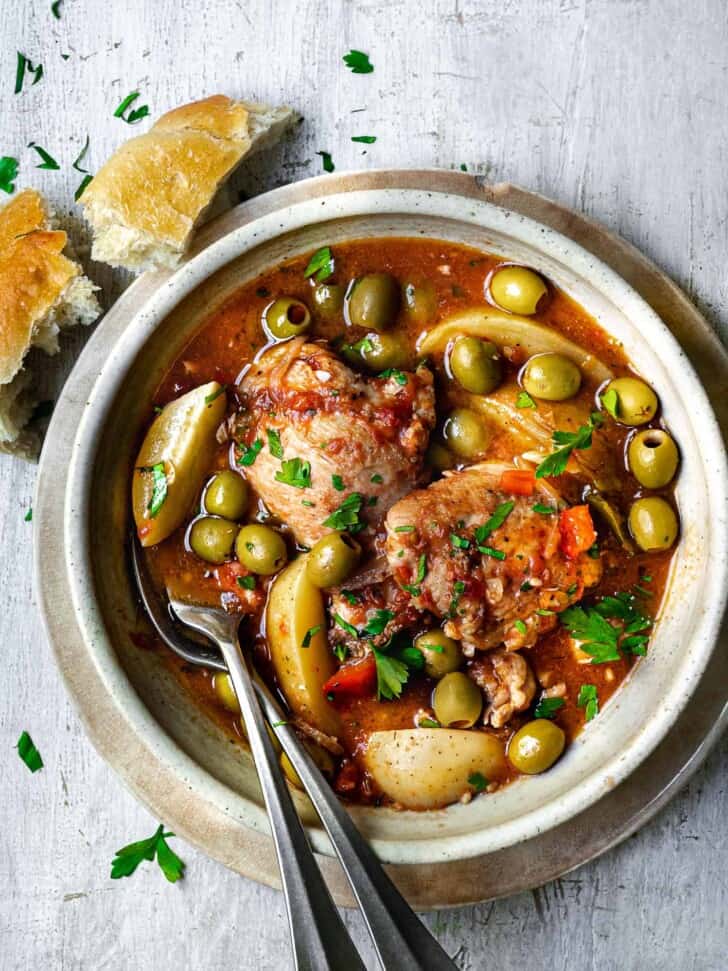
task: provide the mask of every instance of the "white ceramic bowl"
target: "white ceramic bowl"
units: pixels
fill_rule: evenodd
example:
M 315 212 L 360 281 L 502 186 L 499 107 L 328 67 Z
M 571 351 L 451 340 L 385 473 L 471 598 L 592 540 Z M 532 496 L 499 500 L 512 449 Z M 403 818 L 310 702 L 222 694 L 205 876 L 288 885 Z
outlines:
M 660 396 L 665 418 L 681 447 L 682 461 L 677 491 L 683 533 L 649 652 L 611 701 L 548 774 L 519 781 L 500 792 L 437 812 L 417 813 L 358 807 L 351 811 L 383 860 L 400 863 L 451 861 L 487 853 L 530 838 L 560 824 L 589 806 L 636 769 L 663 737 L 689 699 L 716 643 L 728 586 L 728 471 L 723 443 L 707 397 L 684 353 L 655 313 L 622 279 L 575 243 L 543 225 L 489 203 L 448 192 L 378 187 L 305 199 L 266 214 L 231 231 L 160 282 L 114 346 L 109 347 L 78 426 L 68 473 L 64 545 L 74 613 L 89 655 L 105 689 L 127 723 L 197 799 L 263 833 L 268 827 L 253 767 L 247 754 L 228 744 L 218 729 L 202 716 L 153 652 L 141 651 L 130 643 L 128 631 L 136 625 L 136 606 L 124 563 L 123 548 L 128 526 L 128 476 L 146 406 L 155 385 L 202 318 L 232 290 L 278 260 L 324 245 L 367 236 L 422 236 L 462 242 L 535 267 L 582 304 L 623 347 L 636 368 L 647 377 Z M 327 838 L 301 800 L 316 849 L 330 854 Z M 148 801 L 163 805 L 163 793 L 154 793 Z

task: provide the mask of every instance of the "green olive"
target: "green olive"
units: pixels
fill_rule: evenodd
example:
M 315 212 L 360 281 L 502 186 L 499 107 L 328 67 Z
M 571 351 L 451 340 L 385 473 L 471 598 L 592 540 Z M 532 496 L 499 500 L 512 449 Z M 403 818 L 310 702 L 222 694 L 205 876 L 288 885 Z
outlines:
M 669 434 L 660 429 L 649 429 L 638 433 L 631 440 L 628 447 L 628 460 L 630 470 L 639 483 L 647 488 L 656 489 L 666 486 L 674 477 L 678 462 L 678 452 L 676 444 Z
M 537 719 L 527 723 L 512 736 L 508 748 L 508 758 L 517 770 L 528 775 L 544 772 L 552 766 L 563 752 L 565 745 L 565 732 L 550 719 Z
M 320 314 L 324 317 L 328 318 L 340 316 L 343 310 L 346 289 L 343 285 L 335 284 L 318 284 L 313 291 L 313 300 Z
M 434 629 L 416 637 L 413 645 L 422 653 L 425 659 L 425 671 L 428 676 L 434 679 L 441 679 L 446 675 L 457 670 L 462 662 L 462 655 L 458 642 L 449 637 L 440 629 Z
M 240 713 L 240 708 L 236 694 L 229 674 L 225 672 L 217 672 L 213 678 L 213 687 L 218 700 L 230 711 L 236 713 Z
M 477 685 L 464 673 L 456 671 L 444 675 L 434 689 L 432 699 L 433 710 L 438 721 L 443 727 L 458 728 L 470 728 L 477 722 L 482 710 L 483 700 L 481 692 Z
M 426 462 L 433 468 L 438 471 L 444 471 L 452 468 L 457 464 L 457 460 L 453 454 L 442 444 L 436 441 L 431 441 L 426 453 Z
M 644 551 L 656 551 L 665 550 L 671 547 L 675 541 L 678 531 L 678 520 L 673 508 L 662 498 L 653 496 L 636 500 L 631 506 L 628 519 L 629 529 L 638 546 Z
M 350 324 L 364 328 L 380 331 L 387 329 L 393 325 L 399 310 L 401 297 L 399 285 L 394 277 L 385 273 L 367 274 L 353 282 L 348 297 L 348 317 Z
M 245 568 L 254 573 L 265 576 L 272 575 L 282 568 L 287 561 L 287 550 L 283 537 L 272 528 L 264 525 L 247 525 L 242 528 L 238 534 L 235 546 L 238 559 Z
M 368 368 L 374 371 L 380 371 L 391 368 L 408 368 L 411 364 L 410 354 L 406 344 L 400 335 L 372 332 L 357 344 L 361 358 Z
M 404 307 L 408 317 L 418 324 L 423 325 L 433 320 L 437 313 L 437 299 L 434 285 L 429 281 L 419 284 L 407 281 L 403 287 Z
M 248 487 L 246 481 L 237 473 L 231 470 L 224 470 L 215 474 L 205 491 L 203 504 L 206 511 L 214 515 L 218 515 L 231 520 L 239 520 L 244 514 L 248 504 Z
M 523 315 L 531 315 L 536 313 L 539 305 L 548 292 L 547 286 L 544 280 L 532 270 L 521 266 L 505 266 L 494 272 L 490 279 L 490 294 L 494 302 L 503 309 L 510 312 Z
M 194 521 L 189 532 L 189 544 L 194 553 L 205 561 L 216 564 L 221 564 L 232 551 L 238 531 L 238 526 L 234 523 L 222 518 L 206 516 Z
M 311 320 L 309 311 L 305 304 L 299 300 L 289 297 L 283 297 L 276 300 L 268 306 L 264 312 L 264 327 L 269 336 L 277 340 L 283 340 L 293 337 L 298 336 L 308 330 Z
M 618 421 L 629 426 L 635 426 L 647 423 L 654 417 L 658 406 L 658 400 L 653 390 L 644 382 L 638 378 L 622 377 L 611 381 L 601 396 L 602 400 L 609 391 L 615 391 L 617 398 L 614 410 Z
M 460 408 L 452 411 L 446 420 L 443 429 L 443 435 L 446 446 L 460 457 L 472 459 L 484 453 L 489 443 L 490 439 L 485 427 L 480 418 L 474 411 L 464 408 Z
M 347 534 L 337 532 L 326 535 L 315 544 L 308 555 L 306 570 L 309 578 L 317 587 L 327 588 L 339 585 L 350 575 L 358 563 L 361 556 L 361 548 L 357 542 Z
M 473 337 L 463 336 L 455 341 L 449 356 L 449 367 L 454 377 L 464 389 L 474 394 L 483 395 L 490 393 L 501 383 L 503 372 L 502 361 L 498 349 L 493 343 Z
M 562 401 L 573 397 L 579 390 L 582 378 L 579 368 L 572 360 L 557 353 L 543 353 L 534 356 L 527 362 L 521 374 L 521 382 L 525 390 L 534 398 L 550 401 Z

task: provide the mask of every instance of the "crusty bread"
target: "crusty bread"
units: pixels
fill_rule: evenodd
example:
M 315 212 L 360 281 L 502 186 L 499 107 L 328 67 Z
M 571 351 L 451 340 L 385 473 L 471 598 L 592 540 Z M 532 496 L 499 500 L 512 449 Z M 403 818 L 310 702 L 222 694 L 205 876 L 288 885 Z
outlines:
M 88 324 L 97 318 L 100 309 L 94 292 L 97 288 L 82 274 L 80 266 L 62 252 L 67 244 L 66 232 L 52 229 L 51 218 L 43 199 L 35 190 L 28 189 L 20 193 L 0 211 L 0 450 L 30 457 L 37 451 L 38 441 L 36 435 L 23 429 L 31 416 L 36 400 L 33 393 L 31 371 L 23 369 L 26 353 L 37 346 L 49 354 L 58 353 L 58 333 L 77 323 Z
M 224 95 L 217 95 L 175 109 L 162 116 L 148 132 L 123 144 L 98 172 L 81 197 L 81 202 L 94 233 L 92 259 L 137 271 L 154 266 L 175 267 L 183 255 L 196 225 L 213 199 L 219 186 L 245 156 L 275 141 L 297 117 L 290 108 L 234 101 Z

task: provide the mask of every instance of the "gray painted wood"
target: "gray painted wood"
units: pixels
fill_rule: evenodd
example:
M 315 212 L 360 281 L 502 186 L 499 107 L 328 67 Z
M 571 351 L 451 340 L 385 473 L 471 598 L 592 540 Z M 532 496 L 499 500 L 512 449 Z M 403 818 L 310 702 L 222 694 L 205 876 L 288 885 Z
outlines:
M 46 190 L 78 245 L 85 244 L 77 208 L 70 201 L 81 176 L 69 167 L 89 133 L 91 170 L 131 131 L 111 114 L 123 95 L 137 88 L 154 116 L 183 101 L 216 91 L 294 104 L 306 121 L 281 149 L 241 172 L 236 185 L 248 195 L 322 170 L 318 150 L 330 150 L 338 168 L 466 165 L 494 180 L 512 180 L 586 212 L 634 242 L 681 283 L 724 336 L 728 337 L 727 219 L 728 125 L 728 12 L 723 0 L 501 0 L 497 4 L 468 0 L 358 0 L 354 2 L 271 0 L 133 0 L 109 5 L 96 0 L 64 0 L 60 22 L 52 18 L 49 0 L 3 5 L 0 53 L 0 153 L 21 158 L 20 186 L 31 183 Z M 186 881 L 172 887 L 149 865 L 128 881 L 110 882 L 107 869 L 116 847 L 152 833 L 155 825 L 90 747 L 62 691 L 35 607 L 31 579 L 31 525 L 22 519 L 32 501 L 35 468 L 2 456 L 0 463 L 0 637 L 5 659 L 0 699 L 0 968 L 131 969 L 278 969 L 290 966 L 281 895 L 244 880 L 176 841 L 188 865 Z M 691 783 L 651 824 L 609 855 L 531 894 L 424 918 L 463 968 L 710 970 L 728 967 L 728 844 L 725 817 L 728 740 L 724 739 Z M 42 751 L 47 768 L 32 778 L 12 750 L 22 729 L 29 729 Z M 63 357 L 47 363 L 43 385 L 53 398 L 83 341 L 81 334 L 67 341 Z M 44 79 L 15 97 L 12 93 L 17 49 L 45 67 Z M 339 59 L 352 46 L 371 52 L 374 75 L 352 76 Z M 38 142 L 63 164 L 60 172 L 36 171 L 30 140 Z M 123 276 L 92 266 L 107 303 L 126 283 Z M 345 917 L 372 968 L 374 959 L 357 914 Z M 356 134 L 377 134 L 373 147 L 350 142 Z

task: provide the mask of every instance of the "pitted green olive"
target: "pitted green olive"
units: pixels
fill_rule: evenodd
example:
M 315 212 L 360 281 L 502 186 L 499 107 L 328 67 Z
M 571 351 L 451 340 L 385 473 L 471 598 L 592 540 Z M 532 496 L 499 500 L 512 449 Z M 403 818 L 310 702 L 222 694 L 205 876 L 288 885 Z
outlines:
M 315 544 L 308 555 L 306 567 L 309 579 L 318 587 L 327 588 L 339 585 L 352 573 L 358 563 L 361 556 L 361 548 L 357 542 L 347 534 L 337 532 L 326 535 Z
M 399 310 L 401 297 L 399 285 L 392 275 L 385 273 L 376 273 L 363 276 L 353 282 L 348 298 L 348 317 L 351 324 L 357 326 L 378 331 L 386 330 L 394 324 Z
M 521 382 L 525 390 L 534 398 L 551 401 L 562 401 L 573 397 L 579 390 L 582 378 L 580 370 L 572 360 L 557 353 L 544 353 L 533 356 L 526 364 L 521 375 Z
M 396 334 L 372 332 L 357 344 L 361 358 L 368 368 L 374 371 L 382 371 L 390 368 L 405 369 L 411 365 L 410 353 L 402 337 Z
M 480 689 L 465 673 L 454 671 L 443 676 L 434 689 L 432 699 L 433 710 L 440 725 L 446 728 L 470 728 L 476 723 L 482 711 L 483 699 Z
M 271 338 L 278 340 L 283 340 L 293 337 L 298 336 L 308 330 L 311 320 L 309 310 L 302 301 L 289 297 L 283 297 L 274 301 L 266 309 L 263 316 L 265 329 Z
M 408 282 L 403 285 L 404 308 L 409 318 L 421 325 L 423 325 L 435 319 L 437 311 L 437 298 L 434 286 L 430 281 L 419 284 Z
M 490 438 L 485 427 L 480 418 L 473 410 L 463 408 L 453 410 L 446 420 L 443 429 L 443 436 L 446 446 L 458 456 L 470 459 L 475 458 L 483 454 L 487 448 Z
M 529 775 L 544 772 L 554 764 L 562 753 L 565 746 L 565 733 L 558 725 L 547 719 L 536 719 L 523 726 L 510 740 L 507 753 L 510 761 L 518 771 Z
M 491 342 L 464 336 L 455 341 L 449 356 L 449 367 L 454 377 L 464 389 L 474 394 L 483 395 L 490 393 L 501 383 L 503 373 L 502 360 L 497 347 Z
M 504 310 L 521 315 L 531 315 L 536 313 L 541 302 L 547 295 L 548 289 L 544 280 L 532 270 L 519 266 L 505 266 L 494 272 L 490 280 L 490 294 L 494 302 Z
M 637 426 L 649 422 L 655 415 L 658 405 L 658 400 L 653 390 L 644 382 L 638 378 L 622 377 L 611 381 L 601 396 L 603 400 L 605 394 L 612 391 L 616 394 L 616 404 L 614 408 L 614 412 L 618 421 L 629 426 Z
M 194 553 L 208 563 L 221 564 L 232 551 L 238 531 L 238 526 L 234 523 L 222 518 L 207 516 L 194 520 L 189 533 L 189 544 Z
M 429 446 L 426 453 L 426 462 L 433 468 L 438 471 L 444 471 L 453 468 L 457 463 L 456 457 L 442 444 L 436 441 L 432 441 Z
M 678 451 L 674 440 L 662 429 L 649 429 L 638 433 L 631 440 L 628 447 L 628 461 L 630 470 L 639 483 L 647 488 L 656 489 L 666 486 L 674 477 L 678 462 Z
M 282 536 L 270 527 L 262 525 L 247 525 L 242 528 L 238 534 L 235 546 L 238 559 L 243 566 L 251 572 L 265 576 L 272 575 L 282 568 L 287 561 L 287 549 Z
M 418 636 L 414 642 L 414 646 L 423 654 L 425 661 L 425 671 L 428 676 L 438 680 L 459 668 L 462 661 L 462 654 L 458 642 L 449 637 L 440 629 L 434 629 Z
M 678 531 L 678 522 L 676 514 L 670 504 L 660 497 L 653 496 L 636 500 L 631 506 L 628 519 L 629 529 L 638 546 L 644 551 L 649 552 L 669 549 L 675 541 Z
M 215 474 L 205 491 L 203 504 L 206 511 L 212 514 L 224 517 L 230 520 L 239 520 L 244 514 L 248 504 L 248 487 L 246 481 L 237 473 L 231 470 L 224 470 Z
M 340 316 L 343 310 L 346 289 L 343 285 L 337 284 L 318 284 L 313 291 L 313 299 L 317 309 L 323 317 L 329 318 Z

